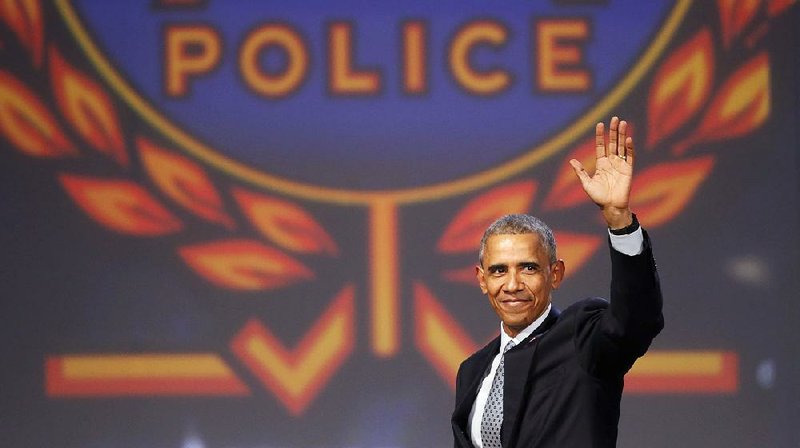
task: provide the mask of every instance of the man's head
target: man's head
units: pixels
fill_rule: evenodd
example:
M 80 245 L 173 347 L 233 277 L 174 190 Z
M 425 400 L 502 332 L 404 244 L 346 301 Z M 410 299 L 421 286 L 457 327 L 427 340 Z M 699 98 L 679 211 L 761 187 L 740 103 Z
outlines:
M 490 304 L 502 321 L 506 332 L 513 337 L 542 314 L 551 300 L 552 290 L 557 289 L 564 275 L 564 263 L 556 258 L 556 245 L 551 229 L 539 219 L 526 215 L 508 215 L 499 219 L 489 226 L 482 237 L 476 274 L 482 292 L 488 296 Z

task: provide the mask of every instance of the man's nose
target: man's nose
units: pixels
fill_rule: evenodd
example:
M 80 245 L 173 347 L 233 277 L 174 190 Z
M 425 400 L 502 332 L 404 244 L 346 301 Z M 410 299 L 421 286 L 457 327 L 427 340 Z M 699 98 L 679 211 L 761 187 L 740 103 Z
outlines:
M 512 292 L 516 292 L 522 290 L 524 286 L 518 272 L 514 271 L 509 272 L 509 276 L 508 280 L 505 285 L 507 291 Z

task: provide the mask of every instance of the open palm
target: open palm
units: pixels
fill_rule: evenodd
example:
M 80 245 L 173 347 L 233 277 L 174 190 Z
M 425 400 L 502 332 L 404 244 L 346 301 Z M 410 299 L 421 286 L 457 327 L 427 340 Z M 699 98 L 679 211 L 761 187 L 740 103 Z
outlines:
M 626 121 L 620 121 L 617 117 L 613 117 L 610 122 L 608 144 L 605 143 L 605 131 L 603 123 L 598 123 L 595 131 L 596 159 L 595 171 L 591 176 L 577 159 L 569 160 L 572 166 L 589 198 L 603 210 L 603 214 L 611 228 L 623 227 L 630 222 L 629 202 L 635 154 L 632 137 L 627 135 L 628 126 Z

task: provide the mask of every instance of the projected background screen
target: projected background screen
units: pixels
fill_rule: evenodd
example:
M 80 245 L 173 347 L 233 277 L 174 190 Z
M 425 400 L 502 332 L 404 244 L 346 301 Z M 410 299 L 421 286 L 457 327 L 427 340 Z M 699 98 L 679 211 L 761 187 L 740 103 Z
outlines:
M 637 151 L 631 207 L 651 236 L 664 294 L 665 329 L 626 376 L 619 435 L 619 447 L 796 447 L 800 443 L 797 375 L 798 209 L 798 6 L 792 0 L 751 2 L 631 1 L 280 1 L 150 0 L 144 1 L 6 1 L 0 8 L 0 331 L 0 445 L 12 447 L 452 447 L 450 420 L 459 363 L 498 334 L 498 319 L 477 286 L 474 272 L 480 235 L 489 223 L 505 213 L 531 213 L 553 227 L 567 277 L 552 299 L 561 310 L 584 296 L 608 296 L 610 270 L 605 225 L 567 163 L 573 157 L 593 167 L 593 125 L 616 115 L 630 121 Z

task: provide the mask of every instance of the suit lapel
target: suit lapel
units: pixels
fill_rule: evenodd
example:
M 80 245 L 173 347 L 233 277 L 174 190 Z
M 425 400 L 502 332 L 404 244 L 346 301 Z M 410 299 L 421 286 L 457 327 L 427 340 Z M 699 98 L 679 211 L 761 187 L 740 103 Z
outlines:
M 553 307 L 544 322 L 528 337 L 516 347 L 509 350 L 505 355 L 504 374 L 504 409 L 503 430 L 501 434 L 503 447 L 509 446 L 509 440 L 516 440 L 516 434 L 519 430 L 517 421 L 525 396 L 525 390 L 528 383 L 527 378 L 535 357 L 539 337 L 548 331 L 556 321 L 560 312 Z
M 454 422 L 460 427 L 464 429 L 467 434 L 469 433 L 469 424 L 468 419 L 484 374 L 488 369 L 494 356 L 499 352 L 500 340 L 499 336 L 475 354 L 474 362 L 471 363 L 469 371 L 462 372 L 465 376 L 465 387 L 455 409 L 453 416 Z

